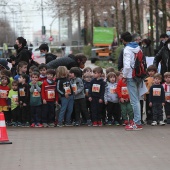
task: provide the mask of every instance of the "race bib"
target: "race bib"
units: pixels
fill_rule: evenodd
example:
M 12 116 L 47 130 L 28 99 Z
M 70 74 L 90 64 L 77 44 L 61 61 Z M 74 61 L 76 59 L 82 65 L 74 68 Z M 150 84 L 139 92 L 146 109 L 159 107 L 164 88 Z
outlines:
M 20 96 L 25 96 L 25 92 L 23 88 L 20 88 L 19 91 Z
M 12 101 L 14 102 L 18 102 L 18 95 L 12 95 Z
M 112 94 L 116 93 L 116 88 L 112 87 L 110 87 L 110 93 Z
M 127 87 L 122 87 L 121 90 L 121 94 L 124 95 L 128 95 L 128 91 Z
M 170 92 L 165 92 L 165 97 L 166 101 L 170 100 Z
M 53 90 L 47 92 L 48 94 L 48 99 L 54 99 L 55 97 L 55 91 L 51 91 Z
M 70 87 L 64 87 L 66 95 L 67 94 L 71 94 L 71 90 Z
M 100 91 L 100 85 L 96 84 L 93 84 L 92 88 L 92 92 L 95 92 L 99 93 Z
M 5 90 L 0 90 L 0 98 L 7 98 L 7 91 Z
M 161 88 L 153 88 L 153 96 L 161 96 Z
M 34 89 L 33 96 L 34 97 L 40 97 L 40 93 L 36 90 L 38 89 Z
M 73 92 L 76 92 L 77 90 L 77 85 L 76 84 L 72 84 L 72 88 Z

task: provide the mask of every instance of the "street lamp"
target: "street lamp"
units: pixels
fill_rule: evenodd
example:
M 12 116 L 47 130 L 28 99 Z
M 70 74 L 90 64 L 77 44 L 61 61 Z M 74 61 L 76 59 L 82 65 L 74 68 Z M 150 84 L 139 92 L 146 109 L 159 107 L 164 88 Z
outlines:
M 159 11 L 159 12 L 158 16 L 159 14 L 161 28 L 160 32 L 162 33 L 162 29 L 163 29 L 162 25 L 163 13 L 162 11 Z
M 147 24 L 148 30 L 148 39 L 149 37 L 149 31 L 150 19 L 150 14 L 148 12 L 146 15 Z
M 127 31 L 126 30 L 126 17 L 125 13 L 127 6 L 126 2 L 124 1 L 126 0 L 123 0 L 120 4 L 120 9 L 122 10 L 123 22 L 123 32 Z

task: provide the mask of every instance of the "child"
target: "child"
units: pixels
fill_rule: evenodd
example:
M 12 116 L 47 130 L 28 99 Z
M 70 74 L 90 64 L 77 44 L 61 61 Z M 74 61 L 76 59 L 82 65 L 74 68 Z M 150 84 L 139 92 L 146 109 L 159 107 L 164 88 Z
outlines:
M 9 89 L 8 85 L 10 82 L 9 78 L 7 76 L 3 76 L 1 77 L 0 92 L 0 112 L 4 112 L 6 124 L 9 125 L 11 125 L 11 120 L 10 113 L 8 107 L 7 98 L 8 100 L 8 95 L 10 88 Z
M 56 84 L 53 79 L 54 79 L 55 73 L 56 72 L 52 69 L 48 69 L 46 73 L 47 75 L 47 80 L 45 80 L 43 81 L 41 93 L 43 102 L 43 108 L 42 119 L 43 125 L 44 127 L 48 127 L 48 125 L 52 127 L 54 127 L 55 115 L 55 103 L 58 104 L 58 94 L 56 90 Z
M 20 76 L 20 75 L 28 73 L 27 72 L 28 63 L 24 61 L 22 61 L 20 62 L 19 63 L 17 67 L 17 74 L 14 78 L 14 80 L 17 80 L 18 82 L 18 80 Z
M 92 73 L 92 69 L 89 67 L 87 67 L 83 69 L 83 75 L 86 73 Z
M 157 125 L 158 122 L 161 125 L 165 125 L 165 123 L 163 121 L 163 109 L 162 111 L 164 104 L 165 106 L 165 94 L 164 89 L 162 85 L 160 83 L 162 79 L 162 78 L 161 74 L 157 73 L 156 73 L 153 78 L 155 79 L 153 81 L 154 83 L 155 84 L 150 87 L 149 96 L 149 106 L 152 107 L 153 118 L 153 122 L 150 124 L 153 126 Z
M 42 63 L 43 64 L 40 64 L 38 68 L 39 68 L 40 74 L 39 81 L 43 82 L 43 81 L 47 79 L 46 72 L 47 72 L 47 68 L 46 64 Z
M 74 99 L 75 113 L 75 125 L 78 126 L 80 125 L 80 113 L 82 113 L 86 119 L 87 121 L 88 126 L 91 126 L 91 122 L 86 105 L 86 101 L 84 91 L 84 87 L 82 79 L 80 78 L 79 77 L 80 72 L 78 67 L 73 67 L 70 69 L 69 76 L 71 80 L 70 81 L 74 95 Z
M 123 77 L 123 73 L 119 71 L 115 71 L 117 72 L 115 73 L 117 77 L 116 83 L 117 81 L 118 83 L 120 79 L 121 80 Z
M 101 122 L 102 116 L 103 105 L 104 99 L 105 87 L 105 83 L 103 79 L 102 80 L 101 76 L 103 72 L 103 69 L 101 67 L 97 67 L 93 69 L 93 74 L 94 80 L 93 78 L 90 84 L 89 95 L 89 100 L 91 103 L 92 116 L 93 122 L 93 126 L 102 126 L 102 120 Z
M 167 124 L 170 124 L 170 72 L 166 72 L 164 75 L 165 83 L 163 85 L 165 92 L 165 98 L 166 100 L 165 105 L 164 108 L 165 106 L 165 111 L 167 122 Z
M 31 119 L 31 123 L 32 121 L 31 127 L 42 127 L 44 126 L 40 123 L 41 121 L 41 109 L 42 103 L 41 92 L 41 88 L 42 82 L 38 81 L 39 77 L 39 73 L 37 72 L 32 72 L 31 77 L 31 82 L 29 83 L 31 87 L 30 88 L 30 105 Z
M 107 68 L 106 69 L 106 75 L 111 72 L 115 72 L 115 69 L 113 67 L 109 67 Z
M 118 101 L 118 97 L 116 91 L 117 86 L 116 79 L 117 78 L 115 73 L 114 72 L 110 72 L 109 74 L 108 72 L 107 79 L 107 86 L 106 86 L 104 99 L 105 103 L 107 106 L 107 114 L 108 120 L 107 125 L 112 125 L 112 115 L 114 118 L 114 123 L 117 125 L 119 125 L 120 119 L 120 114 L 116 111 L 118 111 L 119 104 Z
M 10 81 L 10 84 L 9 82 L 8 86 L 11 90 L 13 79 L 11 76 L 11 71 L 7 70 L 1 70 L 0 73 L 0 79 L 2 76 L 6 76 L 9 77 Z
M 132 106 L 130 102 L 130 98 L 128 93 L 127 84 L 124 83 L 122 79 L 120 79 L 117 85 L 116 91 L 118 95 L 119 100 L 121 108 L 121 113 L 123 121 L 123 125 L 122 123 L 123 126 L 130 124 L 132 124 L 134 115 L 133 116 L 133 111 Z
M 89 93 L 90 83 L 93 77 L 92 73 L 90 72 L 86 72 L 83 76 L 84 89 L 85 93 L 86 102 L 86 106 L 89 112 L 91 120 L 92 118 L 91 112 L 91 108 L 90 101 L 88 100 L 89 96 Z
M 12 83 L 12 88 L 9 92 L 8 97 L 8 104 L 11 109 L 12 117 L 12 124 L 14 127 L 19 126 L 21 126 L 21 115 L 18 99 L 18 81 L 14 80 Z
M 146 99 L 146 120 L 148 125 L 151 125 L 153 116 L 152 112 L 152 108 L 150 107 L 149 106 L 149 92 L 150 88 L 153 84 L 153 77 L 156 73 L 157 72 L 157 68 L 153 65 L 151 65 L 147 68 L 147 72 L 148 76 L 145 80 L 145 83 L 148 90 L 148 91 L 144 96 L 145 101 Z
M 33 67 L 32 65 L 29 69 L 29 75 L 31 78 L 31 74 L 35 71 L 33 70 L 37 68 L 37 67 L 33 65 Z
M 18 80 L 19 80 L 18 89 L 18 100 L 20 107 L 20 109 L 22 117 L 22 126 L 25 127 L 29 127 L 29 123 L 30 117 L 28 110 L 29 112 L 29 86 L 28 84 L 29 78 L 27 74 L 21 74 Z
M 63 121 L 66 114 L 66 120 L 65 124 L 66 126 L 70 126 L 72 125 L 70 121 L 71 121 L 71 116 L 73 109 L 73 105 L 74 101 L 73 96 L 73 92 L 70 83 L 69 79 L 67 78 L 68 76 L 68 71 L 66 67 L 64 66 L 59 66 L 56 71 L 57 81 L 57 90 L 61 97 L 61 107 L 58 118 L 58 122 L 57 126 L 60 127 L 64 126 L 63 125 Z

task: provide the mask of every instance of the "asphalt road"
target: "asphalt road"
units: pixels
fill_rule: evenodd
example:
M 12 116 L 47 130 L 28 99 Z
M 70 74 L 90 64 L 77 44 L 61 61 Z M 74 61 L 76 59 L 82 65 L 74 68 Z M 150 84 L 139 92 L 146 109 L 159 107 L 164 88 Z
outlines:
M 107 126 L 99 127 L 86 127 L 84 126 L 80 127 L 46 128 L 7 128 L 8 132 L 9 140 L 14 143 L 11 145 L 0 145 L 0 170 L 52 170 L 111 170 L 154 170 L 169 170 L 170 164 L 170 125 L 151 127 L 153 126 L 145 125 L 143 130 L 139 131 L 125 131 L 123 126 L 115 127 L 117 126 L 105 127 Z

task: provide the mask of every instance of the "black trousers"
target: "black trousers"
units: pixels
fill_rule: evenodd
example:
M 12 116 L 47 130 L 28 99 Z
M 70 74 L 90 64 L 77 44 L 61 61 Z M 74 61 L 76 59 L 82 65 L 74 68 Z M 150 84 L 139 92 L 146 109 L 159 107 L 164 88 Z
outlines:
M 92 98 L 91 105 L 92 116 L 92 120 L 93 122 L 96 121 L 101 121 L 102 117 L 103 105 L 103 103 L 99 103 L 99 98 Z
M 147 120 L 152 120 L 153 118 L 152 107 L 149 106 L 149 94 L 146 94 L 146 120 L 149 121 Z
M 43 104 L 42 107 L 42 123 L 53 123 L 55 120 L 55 103 L 53 102 L 47 102 L 47 104 Z
M 120 109 L 119 103 L 108 102 L 107 107 L 107 113 L 108 121 L 112 121 L 112 116 L 114 119 L 114 121 L 118 121 L 119 123 L 120 119 L 120 114 L 119 107 Z
M 31 118 L 31 122 L 37 124 L 35 123 L 40 123 L 41 121 L 41 105 L 37 106 L 30 106 Z
M 29 110 L 29 106 L 27 105 L 28 106 L 24 106 L 20 107 L 20 110 L 22 118 L 22 123 L 30 122 L 30 115 Z
M 162 108 L 163 110 L 162 103 L 153 103 L 152 106 L 153 120 L 154 121 L 163 121 L 163 111 Z
M 165 102 L 165 110 L 166 118 L 170 119 L 170 103 L 169 102 Z
M 22 118 L 21 112 L 20 111 L 20 107 L 19 106 L 14 109 L 12 111 L 11 109 L 12 117 L 13 122 L 21 122 Z
M 9 111 L 3 111 L 4 113 L 5 121 L 7 122 L 11 122 L 11 112 Z
M 89 120 L 90 119 L 88 111 L 86 104 L 86 99 L 84 98 L 80 99 L 78 99 L 74 100 L 75 115 L 75 121 L 78 122 L 80 121 L 80 113 L 82 113 L 83 117 L 87 120 Z

